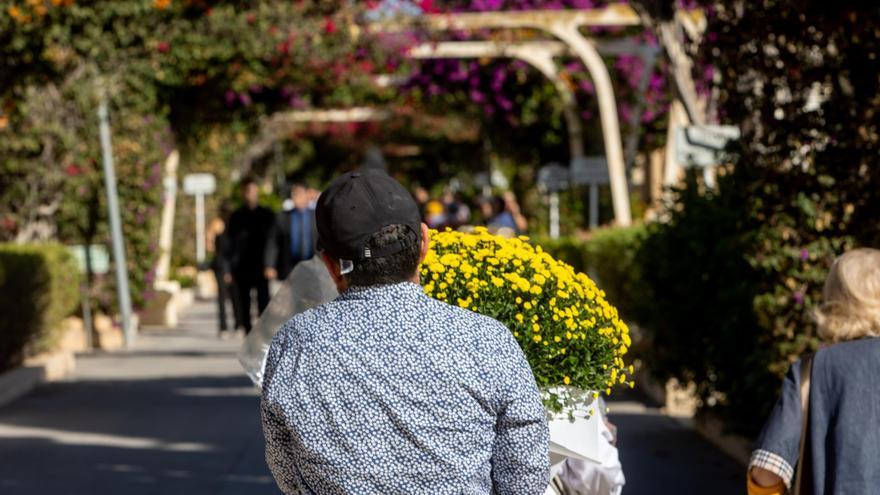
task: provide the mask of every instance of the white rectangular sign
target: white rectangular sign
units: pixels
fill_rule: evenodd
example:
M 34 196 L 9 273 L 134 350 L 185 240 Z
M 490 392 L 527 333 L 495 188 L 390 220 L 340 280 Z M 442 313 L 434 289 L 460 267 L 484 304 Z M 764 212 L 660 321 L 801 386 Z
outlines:
M 93 274 L 102 275 L 108 273 L 110 269 L 110 255 L 105 245 L 94 244 L 89 246 L 90 269 Z M 83 245 L 71 245 L 68 248 L 75 259 L 81 273 L 86 273 L 87 266 L 86 261 L 86 247 Z
M 184 192 L 189 195 L 210 194 L 216 190 L 216 181 L 214 175 L 207 173 L 198 173 L 196 174 L 189 174 L 184 177 L 183 184 Z
M 716 165 L 723 161 L 723 152 L 730 143 L 740 138 L 740 130 L 735 126 L 703 125 L 682 127 L 676 130 L 676 140 L 675 144 L 676 160 L 684 166 L 697 167 L 708 167 Z

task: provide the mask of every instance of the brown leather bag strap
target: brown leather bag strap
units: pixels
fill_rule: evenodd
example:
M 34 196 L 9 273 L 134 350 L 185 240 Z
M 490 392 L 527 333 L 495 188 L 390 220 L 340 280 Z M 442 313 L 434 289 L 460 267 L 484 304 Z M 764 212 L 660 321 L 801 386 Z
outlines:
M 812 354 L 803 358 L 801 362 L 800 377 L 800 394 L 802 418 L 801 425 L 800 443 L 796 471 L 794 487 L 791 493 L 794 495 L 803 495 L 801 492 L 805 452 L 806 436 L 808 428 L 809 404 L 811 373 L 813 358 Z

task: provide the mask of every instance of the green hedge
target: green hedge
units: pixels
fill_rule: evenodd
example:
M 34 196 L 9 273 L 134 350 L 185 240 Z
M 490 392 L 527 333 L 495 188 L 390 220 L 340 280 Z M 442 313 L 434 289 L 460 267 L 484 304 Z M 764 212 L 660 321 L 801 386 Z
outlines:
M 79 278 L 78 269 L 73 258 L 65 247 L 57 244 L 22 245 L 0 244 L 0 325 L 0 371 L 19 365 L 26 356 L 49 350 L 57 343 L 61 321 L 75 310 L 79 301 Z
M 587 273 L 606 294 L 608 301 L 616 306 L 620 311 L 622 316 L 629 321 L 635 321 L 639 319 L 641 311 L 640 304 L 645 298 L 645 287 L 642 281 L 641 268 L 637 258 L 640 247 L 648 232 L 644 225 L 639 224 L 626 228 L 611 228 L 596 230 L 586 239 L 566 237 L 555 240 L 543 237 L 534 238 L 533 243 L 540 246 L 554 257 L 572 265 L 576 270 Z

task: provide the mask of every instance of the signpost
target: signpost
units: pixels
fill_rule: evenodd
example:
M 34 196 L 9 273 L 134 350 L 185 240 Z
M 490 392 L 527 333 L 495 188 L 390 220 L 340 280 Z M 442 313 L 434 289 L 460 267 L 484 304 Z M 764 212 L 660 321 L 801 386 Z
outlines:
M 579 157 L 572 160 L 571 165 L 571 179 L 573 184 L 580 185 L 589 185 L 589 223 L 590 229 L 594 229 L 598 227 L 599 193 L 599 185 L 609 185 L 610 179 L 606 157 L 601 156 L 593 156 L 589 157 Z
M 204 200 L 205 194 L 212 194 L 216 189 L 216 181 L 214 175 L 207 173 L 199 173 L 195 174 L 189 174 L 184 177 L 183 184 L 183 189 L 186 194 L 195 196 L 196 206 L 196 235 L 197 261 L 200 266 L 205 260 L 205 221 Z
M 90 279 L 92 274 L 102 275 L 108 273 L 110 269 L 110 257 L 109 253 L 104 245 L 95 244 L 93 245 L 71 245 L 68 248 L 77 263 L 80 272 L 84 274 L 83 281 L 81 285 L 81 301 L 86 340 L 86 344 L 89 349 L 93 347 L 92 340 L 93 323 L 89 299 L 90 289 Z
M 538 172 L 537 182 L 540 189 L 549 193 L 550 209 L 550 235 L 552 239 L 557 239 L 559 235 L 559 192 L 568 188 L 570 181 L 570 174 L 567 168 L 557 163 L 551 163 L 540 168 Z
M 124 246 L 124 241 L 122 232 L 116 180 L 113 157 L 106 96 L 102 95 L 98 110 L 100 140 L 102 151 L 104 178 L 108 203 L 108 213 L 110 222 L 113 251 L 113 256 L 115 263 L 118 295 L 126 348 L 131 349 L 134 344 L 134 336 L 131 318 L 132 311 Z
M 710 168 L 719 164 L 725 160 L 724 154 L 729 145 L 740 138 L 741 133 L 738 127 L 734 126 L 706 125 L 692 125 L 676 129 L 675 148 L 677 161 L 685 167 L 702 167 L 704 171 L 704 179 L 708 187 L 714 187 L 714 177 L 711 172 Z

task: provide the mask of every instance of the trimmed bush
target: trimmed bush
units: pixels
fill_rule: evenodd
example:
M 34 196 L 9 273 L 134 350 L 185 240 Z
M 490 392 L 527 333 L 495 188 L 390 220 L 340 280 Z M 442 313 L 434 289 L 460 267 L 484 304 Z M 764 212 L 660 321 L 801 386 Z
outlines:
M 561 237 L 557 239 L 541 236 L 534 236 L 530 239 L 532 244 L 540 247 L 557 259 L 565 262 L 569 264 L 578 272 L 587 272 L 587 259 L 585 245 L 587 241 L 571 237 Z
M 609 301 L 617 306 L 624 317 L 631 321 L 640 321 L 640 306 L 646 298 L 641 266 L 637 256 L 648 232 L 644 225 L 635 225 L 627 228 L 611 228 L 595 231 L 585 245 L 585 252 L 587 272 L 606 293 Z
M 596 230 L 586 239 L 565 237 L 554 240 L 549 238 L 534 238 L 533 242 L 555 257 L 573 266 L 576 271 L 587 273 L 606 294 L 608 301 L 618 307 L 621 314 L 627 321 L 638 321 L 641 309 L 639 305 L 645 300 L 645 288 L 637 255 L 647 234 L 645 225 L 635 225 L 627 228 L 611 228 Z
M 25 357 L 49 350 L 57 343 L 61 321 L 75 310 L 79 301 L 79 278 L 78 267 L 66 247 L 56 244 L 34 244 L 24 245 L 0 244 L 0 316 L 0 371 L 20 365 Z

